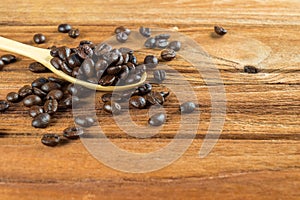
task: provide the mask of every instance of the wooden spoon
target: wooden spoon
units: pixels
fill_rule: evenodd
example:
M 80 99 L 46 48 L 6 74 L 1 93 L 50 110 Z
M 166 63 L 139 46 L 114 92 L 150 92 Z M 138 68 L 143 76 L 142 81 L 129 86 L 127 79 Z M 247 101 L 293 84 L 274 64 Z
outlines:
M 136 83 L 128 85 L 122 86 L 103 86 L 91 83 L 85 81 L 79 80 L 66 74 L 62 71 L 56 69 L 51 65 L 50 60 L 53 58 L 50 54 L 50 50 L 35 47 L 11 40 L 0 36 L 0 49 L 3 50 L 19 54 L 37 61 L 44 65 L 46 67 L 55 74 L 69 82 L 78 84 L 88 88 L 103 91 L 125 90 L 132 88 L 133 88 L 141 84 L 146 80 L 147 76 L 146 71 L 143 75 L 140 81 Z

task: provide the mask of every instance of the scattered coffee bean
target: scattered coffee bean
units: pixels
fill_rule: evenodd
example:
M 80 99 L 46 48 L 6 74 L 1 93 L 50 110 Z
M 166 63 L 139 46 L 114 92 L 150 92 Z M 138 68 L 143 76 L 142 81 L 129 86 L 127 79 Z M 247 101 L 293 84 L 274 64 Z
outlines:
M 36 128 L 45 128 L 49 125 L 51 118 L 49 114 L 47 113 L 42 113 L 40 114 L 35 117 L 34 118 L 32 122 L 32 126 Z
M 160 92 L 160 93 L 163 97 L 165 99 L 169 96 L 170 92 Z
M 9 103 L 8 102 L 4 100 L 0 100 L 0 112 L 2 112 L 6 111 L 9 107 Z
M 145 95 L 144 96 L 144 97 L 146 101 L 149 105 L 163 105 L 163 104 L 165 100 L 161 93 L 160 92 L 156 92 L 152 91 L 151 92 Z
M 156 40 L 153 38 L 151 37 L 149 38 L 145 41 L 144 46 L 147 48 L 151 48 L 152 49 L 156 47 Z
M 106 102 L 103 106 L 103 110 L 108 113 L 117 115 L 121 113 L 121 105 L 115 102 Z
M 14 92 L 9 92 L 11 93 L 8 93 L 6 97 L 7 101 L 12 102 L 18 102 L 19 101 L 19 97 L 18 93 Z
M 11 54 L 6 54 L 4 55 L 3 56 L 2 54 L 1 59 L 4 63 L 4 64 L 8 64 L 16 62 L 17 60 L 16 56 L 15 56 Z
M 156 56 L 152 55 L 147 55 L 144 59 L 144 64 L 149 68 L 155 68 L 158 64 L 158 60 Z
M 62 91 L 58 89 L 53 89 L 55 90 L 52 90 L 47 94 L 46 99 L 56 99 L 57 101 L 61 100 L 63 96 L 63 92 Z
M 158 114 L 154 114 L 153 117 L 152 115 L 148 121 L 148 123 L 152 126 L 160 126 L 166 122 L 166 115 L 163 113 L 156 113 Z
M 148 28 L 141 26 L 139 29 L 140 34 L 145 37 L 150 37 L 151 35 L 151 30 L 152 29 Z
M 29 65 L 29 69 L 31 72 L 38 73 L 49 72 L 49 71 L 45 66 L 38 62 L 34 62 Z
M 33 87 L 38 87 L 39 88 L 43 85 L 48 82 L 48 79 L 44 78 L 46 77 L 41 77 L 36 79 L 31 83 L 32 88 Z
M 215 33 L 221 36 L 225 35 L 227 32 L 227 30 L 220 26 L 214 26 L 214 29 Z
M 40 105 L 42 104 L 42 100 L 39 96 L 35 95 L 30 95 L 26 97 L 25 97 L 23 101 L 24 106 L 29 107 L 33 106 L 34 105 Z
M 68 95 L 65 99 L 64 97 L 63 104 L 63 105 L 67 107 L 68 108 L 72 108 L 72 105 L 76 106 L 79 102 L 80 101 L 79 97 L 70 95 Z
M 130 35 L 131 32 L 130 29 L 124 27 L 124 26 L 120 26 L 116 28 L 114 32 L 116 34 L 123 32 L 127 34 L 128 35 Z
M 164 39 L 160 39 L 156 40 L 155 46 L 162 49 L 166 48 L 169 44 L 168 40 Z
M 74 38 L 74 39 L 78 37 L 79 37 L 80 33 L 79 29 L 71 29 L 68 33 L 69 37 Z
M 152 90 L 152 85 L 148 83 L 147 83 L 143 85 L 138 87 L 135 93 L 138 95 L 144 95 L 150 93 Z
M 83 127 L 89 127 L 93 125 L 95 121 L 92 117 L 88 116 L 84 116 L 83 115 L 75 117 L 75 123 Z
M 161 54 L 161 58 L 166 61 L 170 61 L 173 60 L 176 56 L 176 52 L 172 49 L 166 49 L 162 51 Z
M 169 49 L 173 49 L 175 51 L 179 51 L 181 47 L 181 42 L 177 41 L 173 41 L 169 43 L 168 47 Z
M 60 24 L 58 27 L 58 32 L 67 33 L 72 29 L 71 25 L 67 24 Z
M 46 37 L 42 34 L 35 34 L 33 37 L 34 42 L 37 44 L 41 44 L 45 42 L 46 41 Z
M 55 99 L 50 99 L 46 101 L 43 107 L 43 108 L 46 114 L 47 113 L 51 115 L 55 113 L 56 111 L 57 113 L 58 107 L 58 101 Z
M 258 69 L 255 67 L 253 66 L 247 65 L 245 66 L 244 67 L 244 72 L 246 73 L 253 74 L 258 73 Z
M 31 86 L 27 85 L 23 86 L 23 87 L 19 89 L 18 93 L 21 98 L 23 98 L 27 96 L 32 94 L 33 91 L 32 90 Z
M 128 36 L 125 32 L 121 32 L 117 34 L 116 35 L 117 42 L 118 41 L 122 43 L 126 42 L 128 40 Z
M 146 105 L 146 101 L 144 97 L 140 96 L 132 96 L 129 101 L 129 103 L 132 107 L 140 109 L 144 108 Z
M 67 127 L 69 128 L 64 129 L 63 134 L 63 136 L 69 139 L 78 139 L 80 136 L 84 134 L 84 132 L 82 128 L 78 127 Z
M 33 118 L 40 114 L 44 112 L 42 107 L 40 106 L 34 105 L 33 107 L 32 105 L 28 111 L 29 116 L 33 117 Z
M 159 83 L 163 82 L 166 78 L 166 74 L 165 70 L 155 70 L 153 73 L 154 80 L 158 82 Z
M 42 144 L 46 145 L 47 146 L 53 147 L 58 145 L 60 141 L 60 136 L 59 136 L 55 134 L 44 134 L 41 139 Z
M 42 99 L 48 94 L 46 93 L 40 89 L 36 87 L 34 87 L 33 90 L 33 94 L 34 94 L 42 98 Z
M 48 93 L 49 92 L 52 90 L 56 89 L 60 89 L 61 87 L 61 85 L 55 82 L 48 82 L 44 84 L 41 86 L 41 88 L 43 91 Z
M 69 56 L 69 58 L 68 56 L 66 61 L 69 67 L 73 69 L 76 67 L 80 67 L 81 63 L 82 63 L 81 58 L 77 55 L 79 54 L 73 53 Z
M 181 104 L 179 109 L 181 113 L 192 113 L 196 108 L 196 107 L 195 103 L 191 102 L 186 102 L 182 104 Z

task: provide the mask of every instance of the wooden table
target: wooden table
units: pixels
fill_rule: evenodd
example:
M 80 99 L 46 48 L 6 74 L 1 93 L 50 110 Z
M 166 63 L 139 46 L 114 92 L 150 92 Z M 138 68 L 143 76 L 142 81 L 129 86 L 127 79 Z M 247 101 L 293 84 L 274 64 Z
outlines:
M 197 41 L 213 58 L 224 82 L 227 101 L 227 110 L 226 121 L 220 139 L 209 155 L 202 159 L 197 156 L 207 130 L 210 120 L 211 104 L 207 86 L 199 74 L 191 75 L 192 67 L 182 70 L 193 84 L 199 100 L 201 113 L 200 125 L 192 144 L 180 159 L 163 169 L 148 173 L 125 173 L 109 168 L 91 156 L 79 140 L 54 148 L 46 147 L 39 142 L 42 134 L 51 132 L 60 134 L 66 126 L 72 124 L 72 113 L 58 113 L 50 127 L 41 130 L 32 128 L 26 109 L 19 105 L 13 107 L 5 113 L 0 115 L 0 199 L 164 199 L 296 199 L 300 198 L 300 73 L 300 36 L 300 5 L 298 0 L 274 0 L 270 1 L 252 0 L 247 1 L 237 0 L 185 0 L 147 1 L 143 0 L 129 1 L 64 1 L 2 0 L 0 4 L 0 35 L 14 40 L 33 45 L 32 36 L 36 32 L 44 33 L 48 39 L 46 43 L 38 46 L 46 48 L 52 45 L 62 45 L 75 46 L 81 40 L 87 39 L 97 42 L 111 36 L 115 26 L 122 25 L 136 30 L 140 25 L 175 29 Z M 169 143 L 173 138 L 175 122 L 168 121 L 166 126 L 172 131 L 164 131 L 156 137 L 145 139 L 135 139 L 122 134 L 114 128 L 108 127 L 108 137 L 121 148 L 138 152 L 150 152 L 158 149 Z M 42 75 L 29 72 L 28 66 L 33 60 L 18 56 L 21 60 L 14 64 L 8 65 L 0 72 L 0 99 L 4 99 L 7 93 L 17 89 Z M 66 21 L 81 30 L 81 36 L 75 40 L 57 32 L 57 25 Z M 210 38 L 214 24 L 219 24 L 228 29 L 228 34 L 220 39 Z M 247 74 L 242 71 L 244 63 L 254 65 L 260 70 L 258 74 Z M 166 104 L 168 110 L 176 110 L 177 106 L 171 98 Z M 100 110 L 99 119 L 111 120 Z M 238 62 L 238 64 L 223 62 L 220 58 Z M 253 57 L 246 63 L 248 56 Z M 7 52 L 0 51 L 0 56 Z M 179 60 L 178 69 L 182 67 Z

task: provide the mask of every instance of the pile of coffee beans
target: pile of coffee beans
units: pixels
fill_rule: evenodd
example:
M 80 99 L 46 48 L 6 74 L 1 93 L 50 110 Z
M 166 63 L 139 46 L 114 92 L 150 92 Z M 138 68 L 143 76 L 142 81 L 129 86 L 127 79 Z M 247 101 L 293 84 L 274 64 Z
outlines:
M 6 55 L 2 55 L 0 58 L 0 70 L 2 70 L 5 65 L 16 62 L 17 60 L 16 56 L 15 56 L 11 54 L 4 54 Z

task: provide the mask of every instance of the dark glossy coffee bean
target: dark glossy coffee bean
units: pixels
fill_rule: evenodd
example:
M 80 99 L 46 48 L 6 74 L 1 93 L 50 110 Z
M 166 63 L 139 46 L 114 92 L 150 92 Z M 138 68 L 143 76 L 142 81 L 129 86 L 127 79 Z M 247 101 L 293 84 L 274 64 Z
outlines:
M 152 55 L 147 55 L 144 59 L 144 63 L 147 67 L 148 68 L 155 68 L 158 64 L 158 60 L 156 56 Z
M 121 113 L 121 105 L 115 102 L 106 102 L 103 106 L 103 110 L 108 113 L 117 115 Z
M 146 101 L 144 97 L 140 96 L 133 96 L 129 99 L 129 103 L 132 107 L 141 109 L 145 107 L 146 105 Z
M 117 42 L 118 41 L 122 43 L 126 42 L 128 40 L 128 36 L 125 32 L 121 32 L 117 34 L 116 35 Z
M 70 76 L 71 76 L 73 71 L 72 68 L 68 67 L 68 66 L 64 61 L 61 66 L 61 70 L 66 74 Z
M 166 78 L 166 74 L 165 70 L 155 70 L 153 73 L 154 80 L 158 83 L 159 83 L 163 82 Z
M 7 101 L 12 102 L 18 102 L 19 101 L 19 97 L 18 93 L 14 92 L 9 92 L 11 93 L 8 93 L 6 97 Z
M 170 61 L 174 59 L 176 56 L 176 52 L 174 50 L 170 49 L 166 49 L 162 51 L 161 54 L 161 58 L 166 61 Z
M 32 88 L 33 87 L 35 87 L 39 88 L 44 84 L 48 82 L 48 79 L 44 78 L 45 77 L 41 77 L 36 79 L 31 83 Z
M 127 66 L 131 73 L 135 72 L 135 65 L 133 63 L 129 62 L 125 65 Z
M 164 98 L 161 94 L 162 93 L 152 91 L 151 92 L 143 96 L 149 105 L 163 105 L 165 99 Z
M 53 67 L 58 70 L 62 69 L 61 68 L 61 64 L 62 66 L 63 62 L 60 58 L 56 57 L 55 57 L 51 59 L 50 62 Z
M 29 69 L 31 72 L 38 73 L 49 72 L 49 71 L 45 66 L 38 62 L 34 62 L 29 65 Z
M 196 108 L 196 107 L 195 103 L 191 102 L 186 102 L 182 104 L 181 104 L 179 108 L 179 111 L 182 113 L 192 113 Z
M 16 56 L 15 56 L 11 54 L 6 54 L 4 55 L 3 56 L 2 54 L 1 59 L 4 63 L 4 64 L 8 64 L 16 62 L 17 60 Z
M 150 37 L 151 35 L 151 29 L 146 27 L 141 26 L 139 29 L 140 34 L 145 37 Z
M 33 92 L 31 87 L 32 86 L 27 85 L 23 86 L 23 87 L 19 89 L 18 93 L 21 98 L 23 98 L 27 96 L 32 94 Z
M 63 85 L 65 85 L 69 83 L 70 82 L 68 82 L 65 80 L 61 78 L 50 76 L 48 77 L 48 81 L 57 83 L 62 86 Z
M 214 26 L 214 29 L 215 33 L 221 36 L 225 35 L 227 32 L 227 30 L 220 26 Z
M 156 40 L 163 39 L 168 40 L 170 38 L 170 34 L 164 33 L 162 34 L 156 35 L 155 38 Z
M 75 53 L 72 53 L 67 59 L 66 61 L 69 67 L 73 68 L 78 67 L 80 66 L 82 62 L 80 57 Z
M 247 65 L 245 66 L 244 67 L 244 71 L 245 73 L 254 74 L 258 73 L 258 69 L 256 67 L 248 65 Z
M 80 47 L 78 52 L 78 56 L 83 59 L 90 58 L 93 56 L 94 52 L 93 50 L 89 45 L 85 44 L 84 45 Z
M 132 74 L 130 75 L 129 75 L 125 81 L 126 84 L 131 84 L 139 82 L 141 79 L 141 75 L 137 74 Z
M 2 70 L 5 64 L 0 58 L 0 72 Z
M 92 126 L 95 122 L 94 118 L 90 116 L 84 116 L 83 115 L 75 117 L 75 123 L 83 127 L 88 127 Z
M 122 65 L 121 68 L 121 73 L 120 71 L 119 76 L 120 80 L 126 80 L 129 75 L 130 71 L 128 67 L 126 66 L 128 65 Z
M 63 92 L 61 90 L 55 89 L 56 90 L 52 90 L 47 94 L 46 99 L 56 99 L 57 101 L 61 100 L 63 96 Z
M 67 95 L 67 96 L 63 101 L 63 105 L 67 107 L 68 108 L 72 108 L 73 103 L 74 105 L 78 104 L 80 100 L 77 96 Z
M 148 83 L 147 83 L 143 85 L 138 87 L 135 93 L 137 93 L 139 95 L 144 95 L 150 93 L 152 90 L 152 85 Z
M 107 68 L 106 72 L 109 74 L 115 75 L 119 73 L 121 70 L 122 66 L 120 65 L 116 66 L 111 66 Z
M 42 144 L 46 145 L 47 146 L 53 147 L 58 145 L 60 141 L 60 136 L 59 136 L 55 134 L 44 134 L 41 139 Z
M 9 107 L 9 103 L 8 102 L 4 100 L 0 100 L 0 112 L 2 112 L 6 111 Z
M 71 25 L 67 24 L 60 24 L 58 27 L 58 32 L 67 33 L 72 29 Z
M 79 29 L 71 29 L 68 33 L 69 37 L 74 38 L 74 39 L 78 37 L 79 37 L 80 33 Z
M 99 56 L 106 53 L 110 52 L 112 50 L 112 46 L 109 45 L 105 43 L 101 43 L 96 45 L 94 50 L 95 54 Z
M 128 63 L 130 57 L 129 53 L 122 53 L 121 52 L 122 56 L 123 63 L 120 64 L 124 64 Z M 119 61 L 120 63 L 120 60 Z
M 106 75 L 104 76 L 99 80 L 99 84 L 103 86 L 108 86 L 113 85 L 111 84 L 115 81 L 116 77 L 113 75 Z
M 58 48 L 56 46 L 52 46 L 51 48 L 50 46 L 50 55 L 53 57 L 57 57 L 58 55 Z
M 29 107 L 33 106 L 34 105 L 40 105 L 42 104 L 42 100 L 39 96 L 35 95 L 30 95 L 26 97 L 25 97 L 23 101 L 24 106 Z
M 58 50 L 58 56 L 62 61 L 66 61 L 68 57 L 69 57 L 71 53 L 71 49 L 65 46 L 61 46 L 63 47 L 59 47 Z
M 78 92 L 77 87 L 75 85 L 71 83 L 71 84 L 68 85 L 66 89 L 67 92 L 72 95 L 76 95 Z
M 106 70 L 106 69 L 108 66 L 108 62 L 107 61 L 103 59 L 99 59 L 96 63 L 95 66 L 95 70 L 98 71 L 102 70 Z
M 156 42 L 155 38 L 151 38 L 153 37 L 149 38 L 145 41 L 144 46 L 147 48 L 155 48 L 156 46 Z
M 78 127 L 67 127 L 69 128 L 64 129 L 63 134 L 63 136 L 69 139 L 78 139 L 80 136 L 84 134 L 84 132 L 82 128 Z
M 149 125 L 154 126 L 160 126 L 166 122 L 166 115 L 163 113 L 156 113 L 158 114 L 154 114 L 153 117 L 152 115 L 148 121 Z
M 173 41 L 169 43 L 168 47 L 169 49 L 173 49 L 175 51 L 179 51 L 181 47 L 181 42 L 177 41 Z
M 168 40 L 164 39 L 160 39 L 156 40 L 155 46 L 162 49 L 167 47 L 169 44 Z
M 45 96 L 46 98 L 47 93 L 36 87 L 34 87 L 33 90 L 33 94 L 34 94 L 42 98 L 42 100 Z
M 40 106 L 34 105 L 33 107 L 32 105 L 28 111 L 29 116 L 33 117 L 33 118 L 44 112 L 42 107 Z
M 49 125 L 51 118 L 49 114 L 47 113 L 42 113 L 40 114 L 35 117 L 34 118 L 32 122 L 32 126 L 36 128 L 45 128 Z
M 33 37 L 34 42 L 37 44 L 41 44 L 45 42 L 46 41 L 46 37 L 42 34 L 35 34 Z
M 55 113 L 56 112 L 57 112 L 58 107 L 58 103 L 56 99 L 50 99 L 46 101 L 43 107 L 43 108 L 46 114 L 47 113 L 51 115 Z
M 87 77 L 94 77 L 95 75 L 94 61 L 90 58 L 86 58 L 88 59 L 85 59 L 81 66 L 82 69 L 84 73 Z
M 116 28 L 114 32 L 116 34 L 123 32 L 127 34 L 128 35 L 130 35 L 131 32 L 130 29 L 124 27 L 124 26 L 120 26 Z
M 117 49 L 113 49 L 113 51 L 112 49 L 110 53 L 109 51 L 108 58 L 109 58 L 108 63 L 111 64 L 117 64 L 122 56 L 121 52 Z
M 41 88 L 43 91 L 48 93 L 49 92 L 52 90 L 56 89 L 60 89 L 61 87 L 61 85 L 55 82 L 49 82 L 45 83 L 45 84 L 41 86 Z

